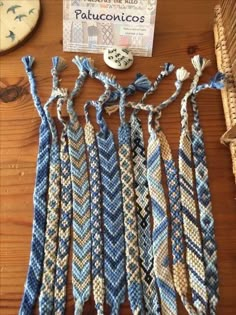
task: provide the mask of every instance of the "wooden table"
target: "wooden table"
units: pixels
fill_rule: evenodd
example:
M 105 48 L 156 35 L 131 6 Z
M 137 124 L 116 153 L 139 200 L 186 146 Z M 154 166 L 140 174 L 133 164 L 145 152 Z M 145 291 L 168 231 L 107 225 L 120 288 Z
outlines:
M 32 224 L 32 197 L 35 175 L 35 167 L 38 144 L 38 128 L 40 120 L 33 105 L 24 69 L 20 60 L 23 55 L 30 54 L 36 57 L 35 71 L 39 93 L 43 102 L 48 98 L 51 87 L 50 69 L 51 65 L 51 57 L 55 55 L 63 56 L 68 62 L 68 68 L 62 75 L 62 85 L 71 88 L 78 73 L 76 68 L 71 62 L 74 53 L 62 53 L 62 1 L 54 0 L 42 0 L 42 16 L 38 27 L 31 39 L 15 51 L 0 57 L 0 92 L 1 167 L 1 216 L 0 243 L 1 247 L 0 308 L 0 315 L 10 315 L 17 314 L 20 303 L 28 265 Z M 218 314 L 225 315 L 235 315 L 236 307 L 236 274 L 235 270 L 236 256 L 236 224 L 235 191 L 234 179 L 232 173 L 230 155 L 228 149 L 219 143 L 219 139 L 225 130 L 224 115 L 219 91 L 206 91 L 198 96 L 202 124 L 204 129 L 215 222 L 218 250 L 221 298 L 218 309 Z M 159 72 L 161 65 L 167 61 L 174 63 L 177 67 L 184 66 L 193 74 L 190 58 L 195 54 L 200 54 L 212 60 L 212 66 L 205 71 L 202 81 L 207 81 L 216 71 L 213 34 L 213 7 L 217 1 L 211 0 L 159 0 L 154 47 L 153 58 L 136 58 L 133 66 L 128 72 L 114 72 L 122 84 L 126 85 L 132 81 L 137 72 L 145 73 L 152 81 Z M 180 98 L 164 111 L 162 121 L 163 127 L 167 135 L 176 159 L 180 127 Z M 80 119 L 84 122 L 83 111 L 83 105 L 86 99 L 96 99 L 102 89 L 101 85 L 89 79 L 76 102 L 76 108 Z M 157 103 L 170 95 L 174 89 L 174 73 L 160 85 L 158 95 L 150 96 L 150 101 Z M 104 64 L 101 55 L 92 55 L 99 70 L 110 71 Z M 119 121 L 117 113 L 107 120 L 116 134 Z M 69 285 L 68 298 L 68 314 L 73 314 L 73 300 L 71 292 L 71 285 Z M 84 314 L 96 314 L 93 302 L 86 304 Z M 122 306 L 121 314 L 131 314 L 127 303 Z M 186 314 L 181 304 L 179 314 Z M 142 119 L 145 124 L 146 115 L 142 114 Z M 189 81 L 185 85 L 185 91 L 189 86 Z M 145 135 L 147 140 L 148 135 L 146 130 Z M 55 107 L 52 112 L 55 116 Z

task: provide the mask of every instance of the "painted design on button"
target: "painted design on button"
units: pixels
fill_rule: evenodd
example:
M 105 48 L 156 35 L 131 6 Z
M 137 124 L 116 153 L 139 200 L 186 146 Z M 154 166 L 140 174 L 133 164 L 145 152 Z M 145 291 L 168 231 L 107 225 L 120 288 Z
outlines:
M 133 63 L 133 57 L 132 52 L 125 48 L 115 47 L 110 47 L 112 48 L 107 48 L 104 52 L 104 62 L 110 67 L 114 69 L 120 70 L 124 70 L 130 68 Z

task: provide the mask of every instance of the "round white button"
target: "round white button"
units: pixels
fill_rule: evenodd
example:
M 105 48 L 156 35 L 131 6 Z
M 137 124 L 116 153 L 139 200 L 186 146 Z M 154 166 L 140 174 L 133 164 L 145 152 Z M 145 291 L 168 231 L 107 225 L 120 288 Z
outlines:
M 117 70 L 124 70 L 130 68 L 133 63 L 134 57 L 133 59 L 133 54 L 128 49 L 114 46 L 116 47 L 107 48 L 104 52 L 104 62 L 110 67 Z

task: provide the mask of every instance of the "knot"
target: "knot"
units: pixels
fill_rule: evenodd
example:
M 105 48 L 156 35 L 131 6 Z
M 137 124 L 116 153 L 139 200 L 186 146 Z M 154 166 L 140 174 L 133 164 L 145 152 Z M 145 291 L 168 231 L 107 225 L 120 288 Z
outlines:
M 129 96 L 127 95 L 132 95 L 136 92 L 136 88 L 134 84 L 135 83 L 131 83 L 127 88 L 125 88 L 126 95 Z
M 197 56 L 194 56 L 191 60 L 194 67 L 196 71 L 196 74 L 199 76 L 201 76 L 204 69 L 209 65 L 210 65 L 211 62 L 205 58 L 204 58 L 199 55 L 195 55 Z
M 198 77 L 202 76 L 202 71 L 201 70 L 197 70 L 196 73 L 196 74 Z

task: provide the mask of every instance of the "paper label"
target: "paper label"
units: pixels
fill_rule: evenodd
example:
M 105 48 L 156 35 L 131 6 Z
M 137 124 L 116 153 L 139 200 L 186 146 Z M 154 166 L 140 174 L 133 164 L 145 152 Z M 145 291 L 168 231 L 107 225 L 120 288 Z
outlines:
M 63 45 L 64 51 L 74 51 L 96 53 L 102 53 L 104 49 L 113 46 L 118 46 L 130 49 L 134 55 L 145 56 L 151 56 L 152 52 L 156 11 L 156 0 L 63 0 Z

